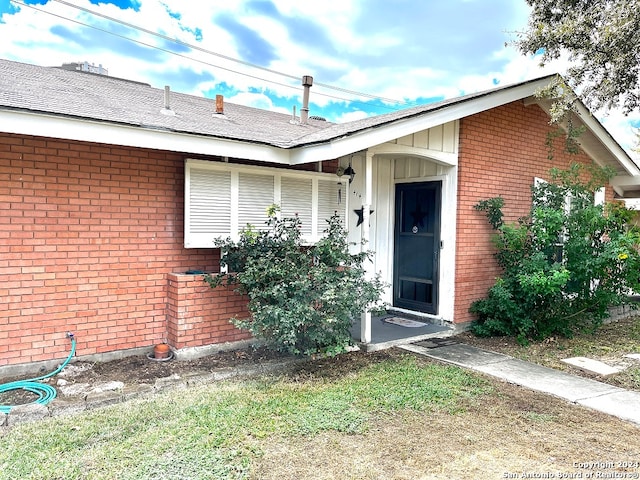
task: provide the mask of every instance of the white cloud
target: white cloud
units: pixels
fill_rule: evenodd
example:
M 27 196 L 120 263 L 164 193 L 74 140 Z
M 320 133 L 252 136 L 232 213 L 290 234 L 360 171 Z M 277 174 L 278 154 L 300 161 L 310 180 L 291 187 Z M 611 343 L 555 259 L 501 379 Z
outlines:
M 276 107 L 268 96 L 262 93 L 253 93 L 243 92 L 236 95 L 229 96 L 226 101 L 237 104 L 256 108 L 284 113 L 290 113 L 292 112 L 284 108 Z
M 529 8 L 524 0 L 496 0 L 480 3 L 469 0 L 456 0 L 427 4 L 420 0 L 392 3 L 381 0 L 324 0 L 320 2 L 302 2 L 295 0 L 262 1 L 188 2 L 181 0 L 140 0 L 139 12 L 121 9 L 108 3 L 93 4 L 88 0 L 74 0 L 77 5 L 217 53 L 213 55 L 197 50 L 186 51 L 152 35 L 134 31 L 53 1 L 35 7 L 59 15 L 56 17 L 21 5 L 19 13 L 2 15 L 0 57 L 42 65 L 57 65 L 71 61 L 88 61 L 108 67 L 110 75 L 144 81 L 160 88 L 168 83 L 179 84 L 179 91 L 194 94 L 214 93 L 224 85 L 227 101 L 291 113 L 280 104 L 301 104 L 300 76 L 307 74 L 315 76 L 310 100 L 317 109 L 328 109 L 319 114 L 344 122 L 370 115 L 364 104 L 370 99 L 322 87 L 322 83 L 410 103 L 419 98 L 449 98 L 501 85 L 518 82 L 565 70 L 568 64 L 564 59 L 540 69 L 536 58 L 522 56 L 512 47 L 505 47 L 504 42 L 514 38 L 508 31 L 525 29 Z M 603 123 L 627 150 L 634 145 L 635 137 L 627 119 L 613 111 Z M 63 17 L 130 35 L 139 41 L 158 47 L 183 51 L 179 55 L 159 52 L 82 26 Z M 262 64 L 274 71 L 289 74 L 291 78 L 251 67 L 220 57 L 243 58 L 243 52 L 252 55 L 265 51 Z M 485 12 L 483 18 L 465 18 L 461 11 Z M 64 29 L 84 36 L 79 44 L 72 36 L 64 37 Z M 225 17 L 232 26 L 223 29 L 217 21 Z M 199 28 L 203 36 L 197 41 L 195 33 Z M 347 106 L 349 99 L 361 102 Z M 354 105 L 364 111 L 353 111 Z
M 640 154 L 633 150 L 638 148 L 638 137 L 636 134 L 637 129 L 632 128 L 631 121 L 640 122 L 640 114 L 636 113 L 626 117 L 621 111 L 618 110 L 609 112 L 606 116 L 597 116 L 603 125 L 628 153 L 634 158 L 640 162 Z
M 344 123 L 352 121 L 360 120 L 368 117 L 367 113 L 362 111 L 356 111 L 344 113 L 338 116 L 333 122 L 340 123 Z

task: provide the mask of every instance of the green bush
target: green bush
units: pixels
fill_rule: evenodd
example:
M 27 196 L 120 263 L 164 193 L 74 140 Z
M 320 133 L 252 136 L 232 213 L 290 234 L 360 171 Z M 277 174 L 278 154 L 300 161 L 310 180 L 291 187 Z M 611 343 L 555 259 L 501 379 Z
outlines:
M 301 238 L 299 217 L 277 219 L 275 207 L 271 210 L 266 230 L 257 230 L 249 226 L 242 232 L 237 242 L 227 239 L 216 242 L 222 253 L 221 265 L 227 266 L 230 273 L 204 276 L 212 288 L 224 283 L 237 285 L 235 290 L 249 297 L 248 308 L 252 318 L 232 320 L 237 327 L 248 330 L 256 337 L 264 340 L 275 349 L 294 354 L 336 354 L 344 351 L 351 343 L 350 329 L 355 318 L 378 302 L 384 285 L 377 276 L 371 280 L 366 277 L 362 262 L 370 260 L 370 252 L 350 254 L 345 230 L 336 214 L 329 220 L 324 237 L 314 245 L 304 245 Z
M 629 293 L 639 291 L 640 257 L 638 250 L 640 239 L 637 229 L 629 227 L 629 221 L 633 213 L 617 203 L 594 205 L 594 193 L 610 175 L 608 171 L 576 164 L 566 171 L 551 170 L 552 182 L 532 186 L 532 207 L 529 216 L 511 224 L 502 223 L 503 198 L 498 197 L 479 202 L 475 208 L 484 212 L 495 231 L 496 258 L 503 272 L 485 299 L 474 302 L 469 310 L 477 316 L 471 327 L 473 332 L 481 336 L 504 335 L 517 337 L 522 344 L 531 339 L 542 339 L 554 335 L 570 336 L 578 330 L 594 330 L 608 317 L 610 307 L 626 303 Z

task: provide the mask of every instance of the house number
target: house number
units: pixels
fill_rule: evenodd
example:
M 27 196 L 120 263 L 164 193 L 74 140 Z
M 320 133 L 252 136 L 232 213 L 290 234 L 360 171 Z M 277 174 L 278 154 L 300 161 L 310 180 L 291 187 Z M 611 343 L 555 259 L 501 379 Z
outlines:
M 418 232 L 418 227 L 414 225 L 412 228 L 412 230 L 413 234 L 417 234 Z

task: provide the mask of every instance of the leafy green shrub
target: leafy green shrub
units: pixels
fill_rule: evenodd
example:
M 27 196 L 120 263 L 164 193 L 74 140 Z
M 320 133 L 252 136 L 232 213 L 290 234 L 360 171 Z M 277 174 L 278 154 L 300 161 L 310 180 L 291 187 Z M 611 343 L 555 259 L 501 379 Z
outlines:
M 330 219 L 324 237 L 314 245 L 304 246 L 301 238 L 299 217 L 277 219 L 274 207 L 270 212 L 266 230 L 245 229 L 237 242 L 229 239 L 216 242 L 222 253 L 221 264 L 228 267 L 229 274 L 208 275 L 204 277 L 212 288 L 225 282 L 237 286 L 237 291 L 248 296 L 249 319 L 231 319 L 237 327 L 248 330 L 257 338 L 265 339 L 275 349 L 289 353 L 310 355 L 315 353 L 334 354 L 344 351 L 351 343 L 350 329 L 354 318 L 378 302 L 384 285 L 377 276 L 371 280 L 366 278 L 363 262 L 370 260 L 370 251 L 351 255 L 345 231 L 336 215 Z
M 517 337 L 522 344 L 531 339 L 542 339 L 554 335 L 571 336 L 575 331 L 596 329 L 608 315 L 610 307 L 627 302 L 629 292 L 639 291 L 640 271 L 639 234 L 637 229 L 628 226 L 633 213 L 617 203 L 594 205 L 595 192 L 610 175 L 609 171 L 593 168 L 586 171 L 584 166 L 576 164 L 565 171 L 551 170 L 551 182 L 532 186 L 532 207 L 529 216 L 513 224 L 505 224 L 502 220 L 503 199 L 499 197 L 478 202 L 476 209 L 485 213 L 496 234 L 494 240 L 497 250 L 495 256 L 503 272 L 485 299 L 474 302 L 469 310 L 477 316 L 470 329 L 479 336 L 505 335 Z

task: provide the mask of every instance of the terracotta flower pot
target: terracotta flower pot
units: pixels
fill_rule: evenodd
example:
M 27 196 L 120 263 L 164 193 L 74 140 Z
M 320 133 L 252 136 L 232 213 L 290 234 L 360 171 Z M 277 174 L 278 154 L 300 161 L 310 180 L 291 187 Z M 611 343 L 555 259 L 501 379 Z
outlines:
M 165 343 L 161 343 L 163 344 L 159 344 L 154 347 L 154 358 L 159 359 L 168 358 L 170 354 L 170 346 Z

